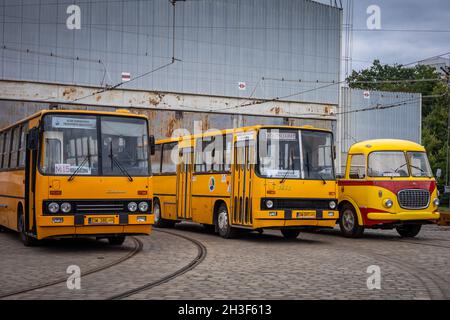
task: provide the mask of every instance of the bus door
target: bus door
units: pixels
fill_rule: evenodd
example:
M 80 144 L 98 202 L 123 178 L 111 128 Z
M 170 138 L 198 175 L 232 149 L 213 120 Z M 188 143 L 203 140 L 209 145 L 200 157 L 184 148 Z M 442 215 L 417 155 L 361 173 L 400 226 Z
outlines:
M 180 148 L 179 153 L 179 170 L 177 170 L 177 217 L 180 219 L 192 219 L 191 208 L 191 190 L 192 170 L 192 166 L 193 148 Z
M 39 140 L 39 128 L 35 127 L 28 131 L 26 138 L 25 169 L 25 197 L 24 220 L 24 226 L 26 233 L 32 233 L 36 235 L 36 209 L 35 204 L 36 198 L 35 194 L 36 190 L 36 176 L 38 164 Z
M 251 196 L 252 192 L 252 183 L 254 172 L 255 144 L 253 140 L 235 141 L 234 156 L 233 185 L 233 212 L 232 223 L 238 225 L 252 225 L 252 200 Z

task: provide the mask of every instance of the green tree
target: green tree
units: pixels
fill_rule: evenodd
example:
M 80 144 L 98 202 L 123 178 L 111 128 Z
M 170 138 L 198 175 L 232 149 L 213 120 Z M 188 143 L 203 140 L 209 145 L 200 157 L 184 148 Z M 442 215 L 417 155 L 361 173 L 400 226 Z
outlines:
M 448 110 L 450 101 L 449 96 L 444 94 L 448 92 L 446 84 L 441 81 L 440 76 L 435 69 L 428 66 L 421 65 L 417 65 L 413 67 L 406 67 L 400 64 L 390 65 L 382 65 L 379 60 L 375 60 L 369 68 L 359 71 L 353 71 L 348 80 L 350 87 L 360 89 L 371 90 L 420 93 L 424 96 L 428 96 L 441 95 L 441 97 L 429 99 L 425 97 L 422 102 L 422 143 L 426 147 L 431 165 L 434 172 L 439 168 L 445 169 L 446 167 Z M 409 82 L 404 80 L 431 80 L 436 78 L 436 81 L 415 81 Z M 401 82 L 391 82 L 391 80 L 402 80 Z M 440 183 L 445 182 L 442 177 Z

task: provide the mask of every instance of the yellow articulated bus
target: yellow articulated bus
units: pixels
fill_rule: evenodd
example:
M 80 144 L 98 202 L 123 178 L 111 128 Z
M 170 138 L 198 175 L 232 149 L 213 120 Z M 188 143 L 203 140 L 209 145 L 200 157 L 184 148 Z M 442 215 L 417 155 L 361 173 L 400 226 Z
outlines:
M 435 223 L 439 218 L 439 203 L 437 187 L 423 146 L 409 141 L 384 139 L 378 140 L 364 141 L 353 145 L 349 150 L 345 178 L 338 181 L 339 189 L 340 228 L 343 234 L 349 237 L 358 237 L 362 235 L 365 228 L 394 229 L 403 237 L 414 237 L 420 232 L 422 224 Z
M 239 228 L 260 231 L 266 228 L 279 229 L 285 238 L 297 238 L 301 228 L 333 227 L 338 219 L 337 202 L 337 184 L 335 178 L 333 137 L 331 132 L 311 127 L 263 126 L 254 126 L 227 130 L 215 130 L 202 134 L 186 136 L 158 141 L 155 148 L 156 152 L 152 159 L 152 168 L 154 183 L 154 204 L 155 226 L 169 226 L 181 221 L 190 221 L 202 224 L 226 238 L 232 237 Z
M 151 151 L 154 146 L 154 139 L 148 135 L 148 121 L 146 117 L 132 114 L 125 110 L 113 112 L 76 111 L 62 110 L 44 110 L 0 131 L 0 225 L 7 228 L 18 231 L 25 245 L 32 245 L 42 239 L 81 236 L 94 236 L 98 238 L 107 238 L 111 244 L 118 245 L 123 243 L 126 235 L 141 234 L 150 234 L 153 219 L 151 202 L 152 190 L 149 160 Z

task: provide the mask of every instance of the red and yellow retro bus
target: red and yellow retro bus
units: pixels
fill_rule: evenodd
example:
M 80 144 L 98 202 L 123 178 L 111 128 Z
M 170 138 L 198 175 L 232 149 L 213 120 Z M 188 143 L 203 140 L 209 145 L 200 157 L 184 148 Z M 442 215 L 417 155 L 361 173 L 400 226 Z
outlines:
M 417 143 L 401 140 L 383 139 L 358 142 L 349 149 L 345 177 L 338 182 L 339 188 L 339 203 L 340 217 L 339 221 L 341 232 L 347 237 L 358 237 L 362 235 L 365 228 L 394 229 L 403 237 L 414 237 L 420 232 L 422 224 L 435 223 L 439 218 L 439 203 L 437 187 L 427 157 L 425 148 Z
M 152 194 L 149 155 L 154 144 L 153 138 L 148 136 L 148 119 L 144 116 L 131 114 L 126 109 L 114 112 L 80 111 L 68 110 L 44 110 L 1 130 L 0 135 L 0 225 L 7 228 L 18 231 L 25 245 L 31 245 L 42 239 L 81 236 L 91 236 L 107 238 L 111 244 L 119 245 L 123 243 L 126 235 L 149 234 L 153 220 L 151 201 Z
M 225 238 L 231 238 L 238 229 L 256 230 L 271 229 L 279 229 L 285 238 L 296 238 L 302 228 L 332 228 L 338 219 L 337 202 L 337 187 L 334 170 L 334 158 L 333 137 L 330 131 L 311 127 L 259 126 L 222 130 L 158 141 L 155 154 L 152 159 L 154 186 L 154 209 L 156 226 L 170 226 L 179 221 L 190 221 L 202 224 L 215 231 Z

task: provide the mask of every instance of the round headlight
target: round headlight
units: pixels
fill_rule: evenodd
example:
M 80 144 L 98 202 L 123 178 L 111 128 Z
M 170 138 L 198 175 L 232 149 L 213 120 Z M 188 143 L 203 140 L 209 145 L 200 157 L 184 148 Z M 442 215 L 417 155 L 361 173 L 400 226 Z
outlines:
M 265 204 L 266 204 L 266 207 L 270 209 L 273 208 L 274 203 L 273 202 L 272 200 L 267 200 Z
M 148 210 L 149 206 L 147 202 L 140 202 L 138 206 L 140 211 L 142 212 L 146 212 Z
M 128 203 L 128 210 L 131 212 L 135 212 L 137 210 L 137 206 L 136 202 L 132 202 Z
M 336 202 L 334 201 L 330 201 L 329 204 L 329 208 L 333 210 L 336 208 Z
M 386 199 L 384 202 L 384 206 L 387 208 L 391 208 L 393 205 L 393 201 L 390 199 Z
M 440 200 L 437 198 L 436 197 L 433 201 L 434 206 L 438 207 L 440 204 Z
M 65 202 L 61 204 L 61 211 L 65 213 L 66 213 L 70 212 L 71 208 L 71 204 L 67 202 Z
M 48 209 L 50 213 L 57 213 L 59 211 L 59 207 L 58 203 L 54 202 L 52 202 L 48 205 Z

